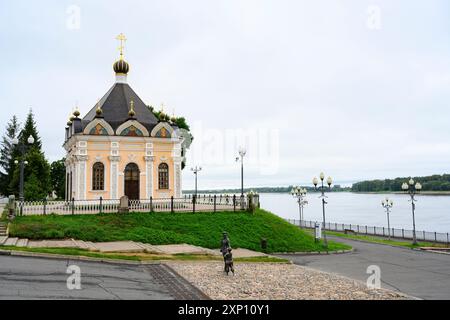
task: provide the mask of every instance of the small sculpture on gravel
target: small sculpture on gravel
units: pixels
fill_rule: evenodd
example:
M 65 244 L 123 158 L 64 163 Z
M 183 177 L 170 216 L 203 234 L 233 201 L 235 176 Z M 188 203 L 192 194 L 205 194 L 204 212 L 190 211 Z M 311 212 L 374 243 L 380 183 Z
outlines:
M 230 239 L 228 238 L 228 234 L 225 232 L 223 232 L 223 239 L 221 241 L 221 247 L 220 252 L 222 253 L 225 263 L 225 256 L 228 252 L 228 248 L 231 248 Z
M 230 246 L 227 250 L 227 252 L 224 256 L 225 264 L 225 271 L 227 274 L 228 275 L 230 271 L 234 274 L 235 273 L 234 268 L 232 252 L 232 248 Z

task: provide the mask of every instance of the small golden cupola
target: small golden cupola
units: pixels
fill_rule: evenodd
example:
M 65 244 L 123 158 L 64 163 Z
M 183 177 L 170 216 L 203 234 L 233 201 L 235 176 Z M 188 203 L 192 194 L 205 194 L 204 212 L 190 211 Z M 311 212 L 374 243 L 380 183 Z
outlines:
M 125 61 L 123 52 L 124 48 L 124 44 L 127 39 L 126 39 L 125 35 L 121 34 L 116 37 L 116 38 L 120 43 L 119 48 L 120 54 L 120 58 L 113 65 L 113 69 L 116 74 L 116 82 L 122 83 L 126 83 L 126 78 L 130 68 L 128 62 Z
M 134 102 L 132 99 L 130 102 L 130 108 L 128 114 L 130 118 L 134 118 L 136 114 L 134 107 Z

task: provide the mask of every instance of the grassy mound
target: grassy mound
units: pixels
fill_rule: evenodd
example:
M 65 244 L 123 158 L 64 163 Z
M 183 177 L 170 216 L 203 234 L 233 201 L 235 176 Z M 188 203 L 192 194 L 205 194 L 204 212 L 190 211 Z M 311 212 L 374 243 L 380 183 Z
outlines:
M 255 214 L 226 212 L 210 213 L 141 213 L 60 216 L 53 215 L 17 217 L 10 227 L 10 236 L 31 239 L 61 239 L 72 238 L 87 241 L 102 242 L 128 240 L 154 244 L 174 244 L 185 243 L 210 248 L 219 248 L 223 230 L 228 232 L 232 247 L 261 251 L 260 240 L 265 237 L 268 242 L 267 252 L 288 252 L 325 251 L 322 243 L 316 243 L 311 235 L 290 224 L 278 216 L 263 210 L 257 210 Z M 350 248 L 346 245 L 330 242 L 328 250 L 338 250 Z

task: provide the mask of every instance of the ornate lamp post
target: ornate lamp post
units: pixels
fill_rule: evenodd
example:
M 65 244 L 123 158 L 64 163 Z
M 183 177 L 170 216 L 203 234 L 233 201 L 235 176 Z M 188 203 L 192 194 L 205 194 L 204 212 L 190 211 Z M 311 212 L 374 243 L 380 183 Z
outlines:
M 244 184 L 243 180 L 244 172 L 244 156 L 245 156 L 247 151 L 246 150 L 245 148 L 241 147 L 239 150 L 239 157 L 236 157 L 236 161 L 237 163 L 240 159 L 241 161 L 241 199 L 243 199 L 244 195 Z
M 393 201 L 386 198 L 386 199 L 382 201 L 382 205 L 385 210 L 386 210 L 388 226 L 388 237 L 389 241 L 391 239 L 390 226 L 390 211 L 393 206 Z
M 304 219 L 303 210 L 304 206 L 309 203 L 308 202 L 305 198 L 307 193 L 307 190 L 298 186 L 292 189 L 291 194 L 294 198 L 296 198 L 299 205 L 300 225 L 301 226 Z
M 197 180 L 198 174 L 202 169 L 202 167 L 200 167 L 196 166 L 195 168 L 191 168 L 191 171 L 194 173 L 195 177 L 195 197 L 197 197 Z
M 18 137 L 14 138 L 12 142 L 14 146 L 16 146 L 20 152 L 21 156 L 20 161 L 16 160 L 14 164 L 19 164 L 20 162 L 20 176 L 19 195 L 19 200 L 21 204 L 21 212 L 22 210 L 22 206 L 24 199 L 24 166 L 28 164 L 28 163 L 25 159 L 25 154 L 29 146 L 28 145 L 32 145 L 35 141 L 34 136 L 30 135 L 27 140 L 28 144 L 22 143 L 20 143 Z
M 406 182 L 402 184 L 402 190 L 409 194 L 411 198 L 412 209 L 413 225 L 413 245 L 417 245 L 416 231 L 415 226 L 415 202 L 417 201 L 414 196 L 422 190 L 422 186 L 419 182 L 415 183 L 415 181 L 411 178 L 406 184 Z
M 328 246 L 325 231 L 326 224 L 325 211 L 325 206 L 327 203 L 324 199 L 328 197 L 326 196 L 325 195 L 325 187 L 324 185 L 325 175 L 322 171 L 322 173 L 320 173 L 321 186 L 317 187 L 317 186 L 319 182 L 317 178 L 318 177 L 314 177 L 313 182 L 315 190 L 320 189 L 321 195 L 322 196 L 318 197 L 322 199 L 323 219 L 323 229 L 324 243 L 326 247 Z M 332 181 L 332 177 L 328 177 L 326 181 L 328 185 L 328 190 L 331 190 Z

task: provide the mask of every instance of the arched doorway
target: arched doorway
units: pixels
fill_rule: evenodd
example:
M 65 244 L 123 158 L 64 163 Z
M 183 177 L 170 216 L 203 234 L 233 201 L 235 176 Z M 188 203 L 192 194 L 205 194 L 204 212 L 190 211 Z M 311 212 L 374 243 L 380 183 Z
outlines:
M 135 163 L 131 163 L 126 166 L 124 174 L 125 190 L 125 194 L 129 199 L 130 200 L 139 200 L 140 196 L 139 189 L 139 184 L 140 172 L 138 167 Z

